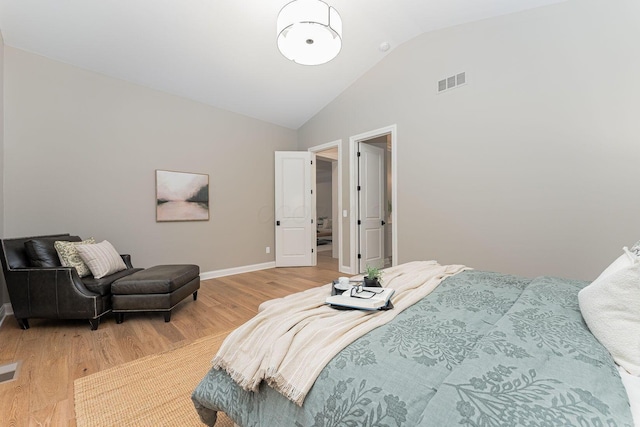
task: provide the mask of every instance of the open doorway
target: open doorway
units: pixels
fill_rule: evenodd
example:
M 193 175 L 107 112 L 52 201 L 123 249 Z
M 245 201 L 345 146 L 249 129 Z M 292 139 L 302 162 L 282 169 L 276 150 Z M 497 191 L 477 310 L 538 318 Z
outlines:
M 362 273 L 367 266 L 386 267 L 397 264 L 397 209 L 396 137 L 396 125 L 350 137 L 351 165 L 351 210 L 354 214 L 351 223 L 351 241 L 355 243 L 351 252 L 352 273 Z
M 343 264 L 342 258 L 343 250 L 342 246 L 343 242 L 341 231 L 342 227 L 342 218 L 341 214 L 342 208 L 341 198 L 342 192 L 342 180 L 340 175 L 341 165 L 341 151 L 342 141 L 338 140 L 333 142 L 309 148 L 316 156 L 315 183 L 317 251 L 317 256 L 328 256 L 339 261 L 339 271 L 344 272 L 350 272 Z
M 317 251 L 320 256 L 320 252 L 330 252 L 332 258 L 338 258 L 337 249 L 337 238 L 335 239 L 336 245 L 333 245 L 335 229 L 333 225 L 337 222 L 337 153 L 332 152 L 338 150 L 331 150 L 328 152 L 316 152 L 316 215 Z
M 367 140 L 359 141 L 358 152 L 358 199 L 358 237 L 360 272 L 363 272 L 366 266 L 382 268 L 392 265 L 393 253 L 391 244 L 392 238 L 392 221 L 391 217 L 392 207 L 391 199 L 392 191 L 391 160 L 391 142 L 390 133 Z

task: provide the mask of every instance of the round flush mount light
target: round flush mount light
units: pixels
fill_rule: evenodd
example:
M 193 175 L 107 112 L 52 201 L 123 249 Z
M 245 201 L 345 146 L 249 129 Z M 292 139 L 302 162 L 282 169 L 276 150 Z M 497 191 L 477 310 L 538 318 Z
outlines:
M 281 53 L 288 59 L 303 65 L 319 65 L 328 62 L 337 56 L 341 49 L 342 39 L 342 20 L 337 11 L 321 0 L 295 0 L 282 7 L 277 19 L 278 47 Z

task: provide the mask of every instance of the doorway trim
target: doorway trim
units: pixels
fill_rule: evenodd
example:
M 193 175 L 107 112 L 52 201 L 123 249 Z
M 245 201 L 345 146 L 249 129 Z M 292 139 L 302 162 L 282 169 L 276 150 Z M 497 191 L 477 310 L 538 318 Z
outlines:
M 398 204 L 397 201 L 397 156 L 397 125 L 393 124 L 385 127 L 373 130 L 349 137 L 350 173 L 350 182 L 349 186 L 350 200 L 350 241 L 351 245 L 350 258 L 350 274 L 359 274 L 357 266 L 357 254 L 358 250 L 357 231 L 357 182 L 358 160 L 357 154 L 358 144 L 374 138 L 389 134 L 391 138 L 392 197 L 392 210 L 391 214 L 392 222 L 392 265 L 394 266 L 398 264 L 397 223 Z
M 337 209 L 339 218 L 334 222 L 334 226 L 337 222 L 338 249 L 339 271 L 343 273 L 349 273 L 351 269 L 343 264 L 343 225 L 342 227 L 343 212 L 342 193 L 343 195 L 342 180 L 342 139 L 341 139 L 308 148 L 308 151 L 316 153 L 337 147 L 338 154 L 337 165 L 338 170 L 337 177 L 338 175 L 337 192 L 338 190 L 337 198 L 338 204 Z M 312 179 L 315 180 L 315 175 Z

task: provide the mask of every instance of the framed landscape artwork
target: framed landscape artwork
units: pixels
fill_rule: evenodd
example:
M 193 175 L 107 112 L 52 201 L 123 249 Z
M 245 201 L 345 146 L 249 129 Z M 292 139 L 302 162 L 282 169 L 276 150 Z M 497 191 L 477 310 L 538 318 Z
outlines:
M 177 221 L 205 221 L 209 220 L 209 176 L 205 174 L 192 173 L 161 170 L 156 170 L 156 222 Z

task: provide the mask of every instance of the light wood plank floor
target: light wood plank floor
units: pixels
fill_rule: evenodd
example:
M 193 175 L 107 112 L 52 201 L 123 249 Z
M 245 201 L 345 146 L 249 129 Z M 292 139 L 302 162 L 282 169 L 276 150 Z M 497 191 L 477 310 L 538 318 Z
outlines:
M 17 380 L 0 385 L 0 426 L 75 426 L 73 383 L 75 379 L 148 355 L 185 345 L 201 337 L 235 328 L 254 316 L 261 302 L 328 283 L 338 276 L 338 261 L 329 257 L 331 252 L 318 255 L 318 267 L 283 268 L 272 269 L 203 281 L 196 302 L 189 296 L 172 311 L 171 323 L 165 323 L 162 314 L 133 314 L 125 316 L 125 321 L 118 325 L 111 314 L 104 317 L 97 331 L 90 330 L 88 321 L 61 321 L 30 319 L 30 330 L 21 330 L 12 315 L 5 319 L 0 331 L 0 365 L 20 361 L 21 365 Z

